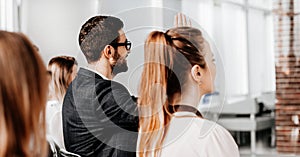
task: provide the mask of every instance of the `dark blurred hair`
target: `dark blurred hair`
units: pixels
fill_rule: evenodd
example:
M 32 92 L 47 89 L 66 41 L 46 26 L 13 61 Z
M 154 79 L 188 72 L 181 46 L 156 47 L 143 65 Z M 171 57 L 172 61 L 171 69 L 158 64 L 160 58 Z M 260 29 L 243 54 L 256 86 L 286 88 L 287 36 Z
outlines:
M 103 50 L 105 46 L 110 44 L 110 43 L 119 41 L 119 35 L 120 35 L 118 31 L 122 29 L 123 27 L 123 22 L 118 18 L 110 16 L 95 16 L 91 18 L 81 27 L 81 28 L 79 36 L 79 45 L 89 64 L 90 63 L 96 61 L 100 58 L 102 50 Z

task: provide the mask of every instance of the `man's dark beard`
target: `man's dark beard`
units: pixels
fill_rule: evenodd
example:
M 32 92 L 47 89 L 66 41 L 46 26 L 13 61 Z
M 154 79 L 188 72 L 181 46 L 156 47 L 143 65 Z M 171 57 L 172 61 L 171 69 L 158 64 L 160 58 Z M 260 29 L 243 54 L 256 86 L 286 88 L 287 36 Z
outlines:
M 116 75 L 122 72 L 126 72 L 128 69 L 127 62 L 125 61 L 121 62 L 118 60 L 116 64 L 113 66 L 112 67 L 112 71 L 113 75 Z
M 126 62 L 124 58 L 124 60 L 120 60 L 120 56 L 117 51 L 115 55 L 113 58 L 117 61 L 116 64 L 111 66 L 112 70 L 112 74 L 115 76 L 120 73 L 122 72 L 126 72 L 128 69 L 127 62 Z

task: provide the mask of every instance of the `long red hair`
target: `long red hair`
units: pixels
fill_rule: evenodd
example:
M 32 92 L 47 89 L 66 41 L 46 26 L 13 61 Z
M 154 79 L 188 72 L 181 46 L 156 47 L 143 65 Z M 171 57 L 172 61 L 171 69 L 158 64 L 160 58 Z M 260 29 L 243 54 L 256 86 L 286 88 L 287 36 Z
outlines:
M 139 133 L 140 131 L 138 146 L 138 151 L 137 155 L 141 157 L 159 156 L 167 130 L 167 126 L 171 118 L 168 110 L 168 106 L 173 103 L 175 95 L 180 94 L 187 78 L 187 74 L 190 70 L 192 66 L 196 64 L 205 69 L 206 65 L 203 53 L 204 39 L 200 30 L 190 27 L 178 27 L 169 30 L 165 33 L 158 31 L 151 32 L 145 43 L 144 55 L 145 63 L 143 69 L 139 92 L 140 96 L 139 103 L 140 114 L 139 127 Z

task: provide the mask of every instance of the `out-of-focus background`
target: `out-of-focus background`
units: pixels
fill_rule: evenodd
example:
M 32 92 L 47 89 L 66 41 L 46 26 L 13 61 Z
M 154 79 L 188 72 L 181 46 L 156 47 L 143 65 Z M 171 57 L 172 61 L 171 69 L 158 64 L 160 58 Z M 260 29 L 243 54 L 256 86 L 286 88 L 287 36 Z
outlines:
M 193 26 L 202 30 L 209 41 L 217 59 L 217 66 L 216 93 L 205 96 L 199 104 L 199 109 L 204 113 L 206 117 L 222 125 L 231 132 L 239 146 L 241 156 L 295 156 L 300 153 L 300 127 L 299 123 L 300 107 L 300 0 L 126 0 L 9 0 L 0 0 L 0 30 L 25 32 L 38 48 L 46 65 L 51 57 L 59 55 L 70 55 L 76 57 L 80 65 L 84 65 L 85 61 L 78 45 L 78 35 L 81 25 L 89 18 L 98 14 L 112 15 L 121 18 L 125 24 L 125 31 L 128 38 L 134 44 L 128 59 L 129 71 L 118 75 L 115 80 L 122 82 L 133 95 L 138 95 L 138 84 L 143 64 L 143 44 L 148 33 L 153 30 L 164 30 L 173 27 L 173 19 L 177 12 L 181 12 L 185 14 L 191 19 Z

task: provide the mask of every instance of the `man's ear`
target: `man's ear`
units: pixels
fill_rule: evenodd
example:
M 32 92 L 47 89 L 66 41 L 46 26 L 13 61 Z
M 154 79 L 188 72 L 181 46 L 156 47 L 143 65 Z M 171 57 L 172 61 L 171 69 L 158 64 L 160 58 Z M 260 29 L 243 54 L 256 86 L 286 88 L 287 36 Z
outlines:
M 103 50 L 103 54 L 102 54 L 105 58 L 109 59 L 113 58 L 115 51 L 115 49 L 110 45 L 106 45 Z
M 194 65 L 191 69 L 191 73 L 193 80 L 197 82 L 199 85 L 202 81 L 203 76 L 204 72 L 204 69 L 202 68 L 198 65 Z

